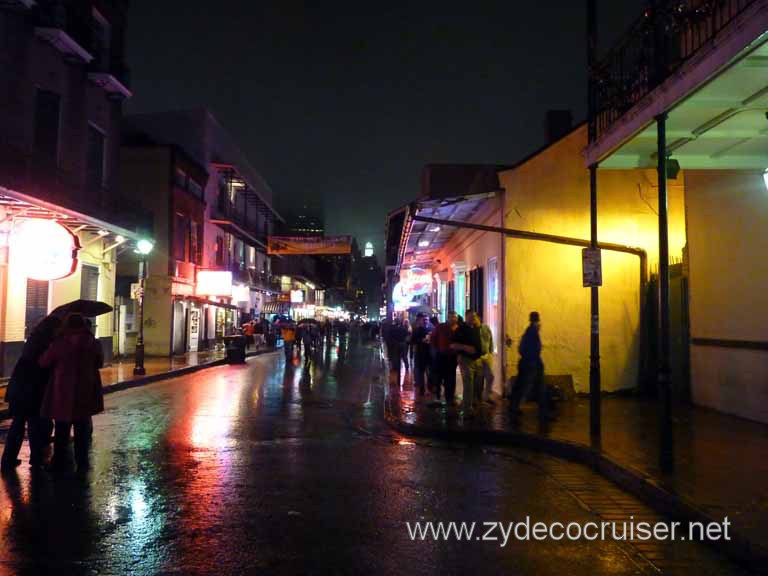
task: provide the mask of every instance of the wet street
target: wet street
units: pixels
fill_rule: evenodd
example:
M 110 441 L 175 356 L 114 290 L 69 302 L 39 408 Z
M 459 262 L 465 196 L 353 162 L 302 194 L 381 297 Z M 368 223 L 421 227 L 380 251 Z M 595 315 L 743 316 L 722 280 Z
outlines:
M 85 475 L 29 476 L 26 445 L 21 456 L 26 462 L 0 484 L 0 574 L 469 574 L 688 574 L 742 574 L 740 570 L 699 544 L 689 543 L 657 548 L 612 541 L 507 541 L 411 540 L 406 523 L 429 521 L 478 522 L 480 536 L 484 522 L 538 521 L 584 523 L 610 517 L 609 500 L 637 518 L 655 518 L 650 510 L 631 500 L 583 467 L 522 451 L 406 439 L 388 430 L 381 412 L 387 377 L 379 349 L 359 344 L 349 349 L 325 350 L 307 367 L 299 360 L 287 368 L 281 352 L 251 358 L 246 365 L 214 367 L 192 375 L 106 396 L 107 412 L 96 417 L 91 471 Z M 586 498 L 589 489 L 598 490 L 599 498 Z

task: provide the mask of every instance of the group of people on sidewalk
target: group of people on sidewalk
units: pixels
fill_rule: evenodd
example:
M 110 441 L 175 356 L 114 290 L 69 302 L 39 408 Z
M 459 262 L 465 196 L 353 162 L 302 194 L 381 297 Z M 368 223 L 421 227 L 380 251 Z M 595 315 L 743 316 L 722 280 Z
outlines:
M 88 320 L 79 314 L 70 314 L 64 319 L 51 315 L 42 320 L 33 330 L 25 342 L 21 356 L 12 373 L 6 392 L 6 397 L 12 418 L 0 464 L 0 469 L 6 474 L 22 463 L 18 458 L 26 429 L 30 448 L 29 464 L 35 468 L 44 465 L 45 454 L 55 422 L 54 451 L 51 466 L 56 469 L 66 466 L 69 460 L 70 433 L 74 427 L 75 460 L 79 469 L 87 469 L 89 465 L 89 454 L 92 431 L 92 416 L 104 410 L 100 369 L 103 365 L 102 346 L 92 333 Z
M 464 321 L 456 312 L 450 312 L 445 322 L 439 323 L 436 316 L 429 319 L 422 313 L 417 314 L 413 330 L 406 319 L 398 318 L 390 325 L 385 326 L 384 335 L 391 370 L 397 377 L 398 383 L 402 364 L 410 372 L 409 356 L 413 357 L 413 371 L 414 383 L 418 394 L 423 397 L 428 391 L 439 401 L 443 395 L 447 404 L 453 407 L 455 400 L 457 365 L 461 372 L 464 387 L 463 402 L 465 418 L 474 416 L 477 405 L 483 401 L 492 402 L 490 395 L 494 381 L 493 366 L 494 343 L 491 329 L 482 322 L 480 315 L 476 311 L 468 310 Z
M 428 319 L 424 313 L 418 313 L 412 329 L 407 318 L 397 318 L 391 323 L 383 323 L 382 329 L 391 371 L 399 384 L 402 366 L 409 373 L 412 359 L 414 385 L 418 395 L 424 397 L 428 390 L 438 402 L 443 394 L 448 407 L 454 407 L 455 400 L 457 366 L 461 373 L 463 386 L 463 400 L 464 418 L 473 418 L 482 402 L 493 403 L 491 396 L 494 380 L 494 340 L 490 327 L 483 323 L 480 314 L 474 310 L 467 310 L 465 320 L 454 311 L 448 313 L 445 322 L 440 323 L 435 315 Z M 540 317 L 538 312 L 531 312 L 529 316 L 530 323 L 520 341 L 519 348 L 518 376 L 509 390 L 510 408 L 514 416 L 520 413 L 520 405 L 534 388 L 542 389 L 544 367 L 541 358 Z

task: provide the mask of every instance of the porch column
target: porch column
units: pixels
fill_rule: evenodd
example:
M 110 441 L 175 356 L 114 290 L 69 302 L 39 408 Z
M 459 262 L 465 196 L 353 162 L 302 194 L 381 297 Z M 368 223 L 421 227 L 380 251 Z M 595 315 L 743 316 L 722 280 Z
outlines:
M 666 125 L 667 113 L 656 116 L 657 126 L 657 167 L 659 196 L 658 203 L 659 251 L 659 347 L 658 388 L 660 399 L 660 466 L 663 471 L 671 471 L 673 467 L 673 435 L 671 414 L 670 341 L 670 308 L 669 275 L 668 219 Z

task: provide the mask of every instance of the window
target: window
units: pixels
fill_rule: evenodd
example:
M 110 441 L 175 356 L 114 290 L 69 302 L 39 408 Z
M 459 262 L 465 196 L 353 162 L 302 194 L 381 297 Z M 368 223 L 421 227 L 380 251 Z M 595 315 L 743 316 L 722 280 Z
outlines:
M 489 325 L 493 337 L 494 345 L 498 347 L 499 337 L 498 331 L 500 310 L 499 303 L 499 280 L 498 261 L 496 257 L 488 258 L 487 270 L 488 298 L 489 309 L 488 307 L 488 317 L 485 323 Z
M 176 168 L 174 176 L 174 183 L 179 187 L 183 189 L 187 189 L 187 175 L 185 171 L 179 168 Z
M 36 95 L 35 108 L 34 148 L 37 153 L 53 162 L 58 164 L 58 150 L 60 126 L 60 96 L 52 92 L 42 90 L 38 90 Z
M 199 227 L 196 221 L 192 220 L 190 223 L 190 238 L 189 242 L 190 246 L 190 262 L 200 265 L 201 261 L 201 254 L 202 250 L 200 248 L 201 238 L 199 235 Z
M 217 266 L 222 266 L 224 263 L 224 238 L 220 236 L 217 236 L 216 241 L 216 246 L 215 261 Z
M 98 291 L 99 271 L 98 267 L 87 265 L 82 265 L 81 270 L 81 283 L 80 298 L 88 300 L 98 300 Z
M 88 130 L 88 158 L 87 171 L 88 181 L 91 185 L 100 187 L 104 185 L 106 173 L 105 166 L 105 149 L 106 139 L 103 132 L 93 125 L 89 125 Z
M 189 221 L 187 217 L 180 213 L 176 213 L 174 223 L 174 258 L 178 261 L 187 261 L 189 256 Z
M 49 285 L 48 281 L 42 281 L 27 279 L 26 296 L 25 325 L 25 340 L 31 332 L 43 318 L 47 315 L 48 303 L 48 291 Z
M 477 267 L 469 273 L 470 284 L 469 289 L 470 294 L 469 303 L 470 308 L 484 317 L 484 286 L 483 267 Z
M 188 191 L 194 196 L 198 198 L 203 198 L 203 189 L 201 185 L 191 178 L 188 178 Z
M 461 272 L 455 275 L 455 290 L 454 309 L 457 314 L 464 317 L 466 308 L 466 292 L 465 288 L 466 282 L 466 276 L 464 272 Z

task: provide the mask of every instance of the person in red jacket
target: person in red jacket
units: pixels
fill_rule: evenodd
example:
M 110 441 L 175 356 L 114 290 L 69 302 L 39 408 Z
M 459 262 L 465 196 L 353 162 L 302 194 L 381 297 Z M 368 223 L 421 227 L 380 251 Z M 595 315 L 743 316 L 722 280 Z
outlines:
M 79 468 L 87 468 L 90 438 L 91 416 L 102 412 L 104 408 L 102 386 L 99 370 L 103 365 L 103 353 L 100 344 L 88 328 L 84 316 L 72 313 L 65 321 L 62 333 L 55 339 L 38 362 L 44 368 L 50 368 L 52 372 L 41 407 L 41 417 L 55 419 L 54 466 L 60 466 L 66 462 L 70 431 L 74 427 L 75 460 Z
M 438 400 L 441 394 L 441 384 L 444 391 L 446 403 L 450 406 L 454 401 L 456 382 L 457 355 L 455 350 L 451 348 L 456 332 L 459 327 L 458 316 L 456 312 L 450 311 L 447 317 L 447 322 L 439 324 L 432 336 L 436 349 L 437 376 L 434 393 Z

